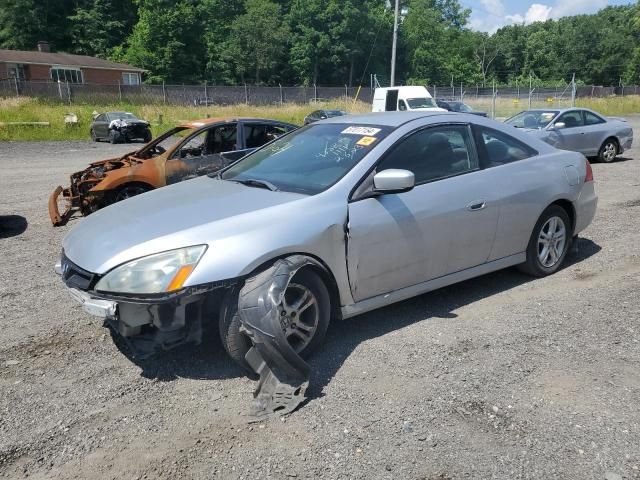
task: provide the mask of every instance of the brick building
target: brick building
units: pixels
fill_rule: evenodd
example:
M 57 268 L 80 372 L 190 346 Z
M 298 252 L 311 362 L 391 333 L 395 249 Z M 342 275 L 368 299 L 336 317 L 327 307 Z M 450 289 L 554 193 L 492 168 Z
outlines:
M 54 52 L 50 52 L 48 42 L 39 42 L 37 51 L 24 51 L 0 49 L 0 79 L 7 78 L 16 78 L 27 81 L 59 81 L 79 84 L 138 85 L 141 81 L 141 76 L 144 70 L 130 65 L 117 63 L 94 57 Z

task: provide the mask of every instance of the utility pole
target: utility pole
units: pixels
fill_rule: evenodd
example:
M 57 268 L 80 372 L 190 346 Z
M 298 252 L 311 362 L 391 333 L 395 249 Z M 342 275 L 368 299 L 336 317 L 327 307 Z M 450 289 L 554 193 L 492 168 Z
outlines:
M 393 33 L 392 53 L 391 66 L 391 71 L 390 86 L 395 86 L 395 78 L 396 58 L 397 42 L 398 30 L 399 8 L 399 0 L 395 0 L 394 26 Z

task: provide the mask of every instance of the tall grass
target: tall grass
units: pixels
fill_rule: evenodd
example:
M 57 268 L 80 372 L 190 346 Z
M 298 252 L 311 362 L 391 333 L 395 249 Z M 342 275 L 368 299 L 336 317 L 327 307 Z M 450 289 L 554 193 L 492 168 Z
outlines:
M 90 105 L 75 105 L 69 106 L 49 103 L 30 98 L 9 98 L 0 100 L 0 122 L 49 122 L 50 126 L 0 125 L 0 141 L 89 140 L 89 128 L 95 112 L 116 111 L 129 111 L 150 122 L 154 137 L 186 120 L 220 117 L 228 118 L 235 117 L 250 117 L 275 119 L 295 124 L 302 125 L 304 117 L 312 111 L 318 109 L 340 109 L 355 113 L 370 111 L 370 105 L 359 101 L 355 103 L 351 100 L 303 105 L 291 104 L 264 106 L 235 105 L 231 106 L 200 106 L 140 105 L 117 104 L 102 106 L 98 109 Z M 74 126 L 65 126 L 64 118 L 66 113 L 75 113 L 80 121 Z
M 305 116 L 315 109 L 323 108 L 342 109 L 352 113 L 362 113 L 370 111 L 370 104 L 362 101 L 354 102 L 349 99 L 333 102 L 303 105 L 291 104 L 264 106 L 237 105 L 231 106 L 189 106 L 112 104 L 97 108 L 91 105 L 76 105 L 68 106 L 24 97 L 0 99 L 0 122 L 49 122 L 49 126 L 0 125 L 0 141 L 89 140 L 89 126 L 92 120 L 94 111 L 130 111 L 151 122 L 153 132 L 155 136 L 184 121 L 210 117 L 247 117 L 270 118 L 301 125 Z M 618 116 L 640 114 L 640 95 L 620 97 L 578 99 L 578 106 L 591 108 L 605 115 Z M 496 102 L 496 118 L 505 118 L 528 108 L 528 99 L 499 98 Z M 464 100 L 477 109 L 491 112 L 492 104 L 491 99 L 476 99 L 468 97 Z M 541 101 L 531 105 L 535 108 L 559 108 L 568 106 L 567 102 L 562 103 Z M 64 120 L 65 113 L 76 113 L 80 122 L 75 126 L 66 126 Z

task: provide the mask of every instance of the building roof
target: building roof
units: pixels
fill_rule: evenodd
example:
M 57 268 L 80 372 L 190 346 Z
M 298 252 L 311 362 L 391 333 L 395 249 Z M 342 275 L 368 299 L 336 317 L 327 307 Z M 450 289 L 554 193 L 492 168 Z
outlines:
M 117 70 L 139 72 L 143 72 L 146 70 L 126 64 L 116 63 L 100 58 L 82 55 L 77 55 L 65 53 L 60 53 L 0 49 L 0 62 L 28 64 L 55 65 L 73 66 L 98 69 Z

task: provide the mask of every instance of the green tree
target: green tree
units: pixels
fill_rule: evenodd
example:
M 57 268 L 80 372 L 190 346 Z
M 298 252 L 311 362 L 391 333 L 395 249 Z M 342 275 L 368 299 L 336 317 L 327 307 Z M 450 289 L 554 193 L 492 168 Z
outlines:
M 245 0 L 246 12 L 235 19 L 231 26 L 231 33 L 226 50 L 238 76 L 242 82 L 249 80 L 257 84 L 264 81 L 269 82 L 277 78 L 277 68 L 286 49 L 289 32 L 288 26 L 282 22 L 281 7 L 269 0 Z

